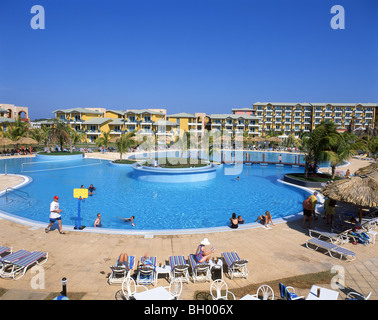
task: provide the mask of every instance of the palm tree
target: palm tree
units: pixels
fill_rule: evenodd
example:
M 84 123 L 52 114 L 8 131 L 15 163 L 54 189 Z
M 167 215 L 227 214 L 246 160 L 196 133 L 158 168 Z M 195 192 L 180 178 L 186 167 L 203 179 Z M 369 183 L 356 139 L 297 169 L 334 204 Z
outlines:
M 96 140 L 96 145 L 99 147 L 103 146 L 103 147 L 107 148 L 110 142 L 110 134 L 109 130 L 108 132 L 103 131 L 102 134 L 102 136 Z
M 329 157 L 332 173 L 332 179 L 334 179 L 336 170 L 336 166 L 349 159 L 353 156 L 357 154 L 357 150 L 367 150 L 366 142 L 361 139 L 355 135 L 350 133 L 347 131 L 341 134 L 340 133 L 335 145 L 331 146 L 330 155 L 330 159 Z
M 64 143 L 69 143 L 71 152 L 72 152 L 71 143 L 70 133 L 71 129 L 68 124 L 64 123 L 64 122 L 57 119 L 55 119 L 55 125 L 51 128 L 50 133 L 51 142 L 52 141 L 56 141 L 59 145 L 62 151 Z
M 81 142 L 86 141 L 86 136 L 85 132 L 81 131 L 77 131 L 73 130 L 70 133 L 70 138 L 72 143 L 75 147 L 76 149 L 76 145 Z
M 131 132 L 125 133 L 122 133 L 120 138 L 116 143 L 117 151 L 120 152 L 120 160 L 122 160 L 122 154 L 127 152 L 128 148 L 129 148 L 135 145 L 135 141 L 132 139 L 131 138 L 135 136 L 135 131 Z
M 4 136 L 14 141 L 16 141 L 20 139 L 21 138 L 26 136 L 28 131 L 28 125 L 26 122 L 22 121 L 20 117 L 17 117 L 15 121 L 16 122 L 10 122 L 8 128 L 9 129 L 5 132 Z
M 352 156 L 357 153 L 357 150 L 366 149 L 365 143 L 360 139 L 354 135 L 348 132 L 341 134 L 336 129 L 336 125 L 332 122 L 323 122 L 306 138 L 302 139 L 307 154 L 306 157 L 306 167 L 305 172 L 307 177 L 307 169 L 311 161 L 316 169 L 319 161 L 329 161 L 332 171 L 332 179 L 334 178 L 336 166 L 348 159 Z
M 370 155 L 374 157 L 375 158 L 377 158 L 378 152 L 378 137 L 376 136 L 366 136 L 364 139 L 364 140 L 366 143 L 367 149 Z
M 154 151 L 155 150 L 156 140 L 154 135 L 151 135 L 143 137 L 143 141 L 141 145 L 139 146 L 143 149 L 149 152 L 150 163 L 152 163 L 152 151 Z
M 205 131 L 203 135 L 201 137 L 201 142 L 200 146 L 202 151 L 206 154 L 208 159 L 210 159 L 210 156 L 215 152 L 220 153 L 220 150 L 214 146 L 214 140 L 216 139 L 220 139 L 221 135 L 220 131 Z
M 38 142 L 39 145 L 43 140 L 43 136 L 44 132 L 42 129 L 43 128 L 35 128 L 31 130 L 30 129 L 29 134 L 31 137 L 32 138 Z
M 177 136 L 176 137 L 175 139 L 174 146 L 179 150 L 180 154 L 180 158 L 182 158 L 184 151 L 188 150 L 187 149 L 187 143 L 188 145 L 187 136 L 188 136 L 185 132 L 181 137 Z

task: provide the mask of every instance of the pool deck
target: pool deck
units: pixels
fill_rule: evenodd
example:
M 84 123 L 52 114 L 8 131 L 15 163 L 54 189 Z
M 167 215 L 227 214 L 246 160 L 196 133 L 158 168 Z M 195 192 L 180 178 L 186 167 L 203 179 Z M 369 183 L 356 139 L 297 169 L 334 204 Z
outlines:
M 249 260 L 248 267 L 250 273 L 247 279 L 239 279 L 231 280 L 224 276 L 230 290 L 250 284 L 262 283 L 287 277 L 329 270 L 336 265 L 345 267 L 345 284 L 365 294 L 373 292 L 371 299 L 378 299 L 378 243 L 366 246 L 360 245 L 345 244 L 344 247 L 357 253 L 357 260 L 350 262 L 331 258 L 327 255 L 307 249 L 304 244 L 309 239 L 308 230 L 303 228 L 301 219 L 277 224 L 268 229 L 261 226 L 248 229 L 240 229 L 224 232 L 145 236 L 141 235 L 106 234 L 65 230 L 68 234 L 60 235 L 56 229 L 46 234 L 43 228 L 18 223 L 0 218 L 0 245 L 13 247 L 14 252 L 20 249 L 45 251 L 49 253 L 49 261 L 43 265 L 45 283 L 43 288 L 32 289 L 33 275 L 30 268 L 20 280 L 0 279 L 0 288 L 10 289 L 0 299 L 5 300 L 43 299 L 51 292 L 61 292 L 61 277 L 68 278 L 67 288 L 68 292 L 85 292 L 84 300 L 113 300 L 117 291 L 121 289 L 121 284 L 108 285 L 107 279 L 110 269 L 121 252 L 125 252 L 138 258 L 147 252 L 151 255 L 156 255 L 158 263 L 163 262 L 171 255 L 182 255 L 186 257 L 195 250 L 202 239 L 206 236 L 216 248 L 215 256 L 220 257 L 222 252 L 236 250 L 241 257 Z M 192 299 L 195 291 L 200 290 L 209 291 L 210 283 L 195 283 L 183 284 L 182 299 Z M 0 175 L 0 190 L 19 184 L 20 180 L 10 175 Z M 371 164 L 367 161 L 353 159 L 349 167 L 352 173 L 359 168 Z M 87 157 L 99 157 L 103 159 L 119 159 L 119 153 L 110 154 L 92 153 Z M 313 222 L 313 227 L 326 228 L 323 218 Z M 168 285 L 167 279 L 158 279 L 158 285 Z M 307 295 L 308 290 L 295 290 L 303 295 Z M 278 288 L 273 288 L 278 297 Z

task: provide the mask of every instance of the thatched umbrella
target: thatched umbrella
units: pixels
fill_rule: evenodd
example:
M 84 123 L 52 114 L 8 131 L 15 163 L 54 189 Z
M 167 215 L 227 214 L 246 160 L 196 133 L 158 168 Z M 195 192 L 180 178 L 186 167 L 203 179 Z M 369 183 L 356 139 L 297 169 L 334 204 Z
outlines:
M 9 139 L 10 138 L 0 138 L 0 145 L 4 146 L 9 145 L 13 145 L 17 143 L 15 142 L 14 141 Z
M 378 162 L 374 163 L 373 163 L 365 167 L 358 169 L 355 173 L 355 175 L 361 175 L 368 174 L 372 172 L 378 172 Z
M 31 138 L 27 137 L 23 137 L 16 141 L 17 144 L 22 144 L 31 145 L 33 144 L 34 145 L 39 143 L 35 140 Z
M 359 217 L 360 223 L 362 219 L 362 207 L 374 207 L 378 206 L 378 171 L 373 171 L 368 173 L 364 174 L 357 175 L 349 179 L 345 179 L 333 182 L 327 186 L 322 189 L 322 194 L 328 197 L 337 201 L 354 204 L 360 207 Z
M 13 141 L 8 138 L 0 138 L 0 145 L 4 146 L 4 152 L 5 150 L 5 146 L 9 145 L 13 145 L 17 143 Z
M 112 143 L 116 143 L 120 138 L 121 137 L 114 137 L 110 139 L 109 142 Z
M 271 137 L 267 139 L 267 141 L 272 142 L 282 143 L 282 140 L 280 138 L 276 137 Z
M 251 141 L 258 142 L 263 142 L 267 141 L 263 138 L 259 136 L 257 136 L 253 138 L 252 137 Z

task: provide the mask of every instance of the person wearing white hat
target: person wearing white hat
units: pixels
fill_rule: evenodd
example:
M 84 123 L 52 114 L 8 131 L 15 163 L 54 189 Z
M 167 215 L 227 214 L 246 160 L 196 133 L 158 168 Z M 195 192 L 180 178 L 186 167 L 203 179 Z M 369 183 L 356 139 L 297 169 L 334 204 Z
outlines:
M 206 238 L 204 238 L 201 242 L 197 249 L 195 257 L 196 257 L 197 262 L 201 263 L 209 261 L 211 258 L 211 253 L 214 252 L 215 248 L 213 247 L 212 247 L 210 252 L 208 252 L 205 250 L 205 246 L 210 244 L 209 240 Z

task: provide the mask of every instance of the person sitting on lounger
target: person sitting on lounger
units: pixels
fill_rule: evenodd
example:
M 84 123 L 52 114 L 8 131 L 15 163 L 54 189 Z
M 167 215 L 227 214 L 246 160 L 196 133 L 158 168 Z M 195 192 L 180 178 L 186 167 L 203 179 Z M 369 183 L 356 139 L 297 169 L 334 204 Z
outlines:
M 142 262 L 141 260 L 139 263 L 139 266 L 154 266 L 153 261 L 152 263 L 151 259 L 149 259 L 147 252 L 146 252 L 143 257 L 144 258 Z
M 127 253 L 121 253 L 118 261 L 118 265 L 116 266 L 120 267 L 124 267 L 128 270 L 129 270 L 128 257 Z
M 196 261 L 200 263 L 207 262 L 211 259 L 211 253 L 214 252 L 215 248 L 213 247 L 210 252 L 207 252 L 205 248 L 206 245 L 210 245 L 210 243 L 208 239 L 206 238 L 204 238 L 198 247 L 195 255 Z
M 258 221 L 266 227 L 267 227 L 268 223 L 271 223 L 272 227 L 274 225 L 272 219 L 271 215 L 269 211 L 266 211 L 264 215 L 258 217 L 255 222 L 259 222 Z

